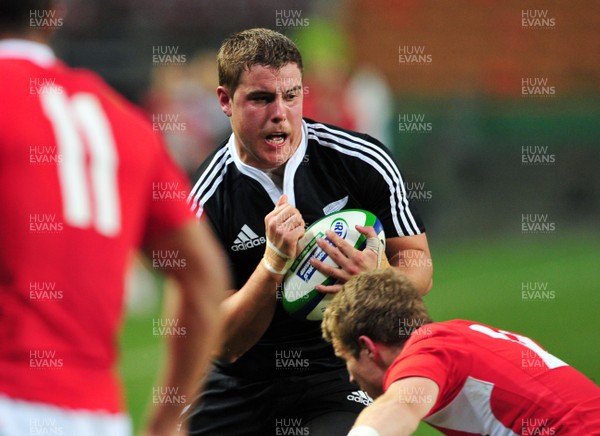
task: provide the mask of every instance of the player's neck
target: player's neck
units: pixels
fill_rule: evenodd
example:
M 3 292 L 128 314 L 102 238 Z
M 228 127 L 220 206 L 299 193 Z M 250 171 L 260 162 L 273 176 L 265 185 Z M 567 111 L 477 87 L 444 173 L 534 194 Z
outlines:
M 382 346 L 379 351 L 380 357 L 383 365 L 386 369 L 393 363 L 400 354 L 402 352 L 403 346 Z
M 280 166 L 272 169 L 263 170 L 281 191 L 283 188 L 283 181 L 286 163 Z

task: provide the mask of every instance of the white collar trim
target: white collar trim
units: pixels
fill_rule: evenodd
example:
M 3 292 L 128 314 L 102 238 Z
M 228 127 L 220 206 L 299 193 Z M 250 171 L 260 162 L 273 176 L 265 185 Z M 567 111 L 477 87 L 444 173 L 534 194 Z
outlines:
M 0 41 L 0 59 L 19 59 L 28 60 L 42 67 L 48 67 L 56 62 L 56 56 L 50 47 L 42 43 L 20 39 L 7 39 Z
M 300 143 L 297 149 L 287 162 L 285 167 L 283 181 L 283 192 L 277 187 L 273 181 L 264 171 L 246 164 L 242 162 L 238 154 L 235 144 L 235 135 L 233 132 L 228 141 L 228 145 L 229 151 L 238 170 L 242 173 L 254 179 L 260 183 L 269 195 L 275 205 L 282 194 L 287 194 L 289 204 L 295 207 L 294 178 L 296 171 L 303 160 L 307 149 L 307 126 L 303 119 L 302 124 L 302 134 Z

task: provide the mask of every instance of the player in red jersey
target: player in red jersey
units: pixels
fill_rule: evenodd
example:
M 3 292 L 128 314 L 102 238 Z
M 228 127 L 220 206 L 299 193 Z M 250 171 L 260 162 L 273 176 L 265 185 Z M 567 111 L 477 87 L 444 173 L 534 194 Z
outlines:
M 389 269 L 364 273 L 347 282 L 325 311 L 322 327 L 324 337 L 333 344 L 337 354 L 345 359 L 352 379 L 377 400 L 360 414 L 349 436 L 408 435 L 415 431 L 421 419 L 447 435 L 600 435 L 600 388 L 579 372 L 543 349 L 529 338 L 470 321 L 458 320 L 436 323 L 432 322 L 419 295 L 405 277 Z
M 46 42 L 53 27 L 60 23 L 49 1 L 17 0 L 3 1 L 0 22 L 0 182 L 0 372 L 0 435 L 7 436 L 30 434 L 103 435 L 131 434 L 131 424 L 124 410 L 120 383 L 115 374 L 117 336 L 123 307 L 125 273 L 134 250 L 141 246 L 157 268 L 163 269 L 179 284 L 180 297 L 173 321 L 179 326 L 178 333 L 170 337 L 168 359 L 160 386 L 181 399 L 192 399 L 218 339 L 220 295 L 228 288 L 228 276 L 221 251 L 205 223 L 196 223 L 185 202 L 189 188 L 185 176 L 170 160 L 161 141 L 143 115 L 91 72 L 71 69 L 56 59 Z M 177 418 L 185 404 L 158 403 L 147 420 L 147 435 L 175 435 Z

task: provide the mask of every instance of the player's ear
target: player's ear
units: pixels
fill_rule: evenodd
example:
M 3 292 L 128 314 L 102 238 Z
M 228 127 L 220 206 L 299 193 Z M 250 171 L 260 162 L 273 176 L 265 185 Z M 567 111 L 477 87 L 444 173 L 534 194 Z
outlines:
M 381 360 L 378 346 L 372 339 L 365 335 L 361 335 L 358 339 L 358 342 L 361 348 L 366 351 L 367 357 L 377 363 Z
M 232 97 L 229 90 L 223 86 L 219 86 L 217 89 L 217 94 L 220 106 L 222 110 L 226 116 L 231 117 L 232 113 L 231 109 L 232 101 Z

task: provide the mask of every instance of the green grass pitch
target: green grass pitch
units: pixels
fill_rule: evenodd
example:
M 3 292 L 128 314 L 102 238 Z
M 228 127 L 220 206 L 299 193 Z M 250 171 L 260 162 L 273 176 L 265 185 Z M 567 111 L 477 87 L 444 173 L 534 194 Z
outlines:
M 531 337 L 546 349 L 582 372 L 598 384 L 600 380 L 600 354 L 597 336 L 600 332 L 600 316 L 598 310 L 600 306 L 600 235 L 582 234 L 564 238 L 554 235 L 525 235 L 515 240 L 489 240 L 436 244 L 430 235 L 430 242 L 434 263 L 434 288 L 425 300 L 435 321 L 460 318 L 475 320 Z M 159 309 L 144 317 L 127 317 L 123 332 L 120 370 L 125 383 L 128 407 L 137 430 L 145 410 L 152 400 L 152 386 L 157 385 L 156 374 L 162 360 L 161 338 L 152 335 L 152 319 L 161 316 Z M 416 435 L 440 434 L 426 425 L 421 425 Z M 527 287 L 547 290 L 527 299 Z

